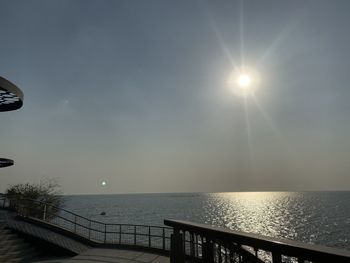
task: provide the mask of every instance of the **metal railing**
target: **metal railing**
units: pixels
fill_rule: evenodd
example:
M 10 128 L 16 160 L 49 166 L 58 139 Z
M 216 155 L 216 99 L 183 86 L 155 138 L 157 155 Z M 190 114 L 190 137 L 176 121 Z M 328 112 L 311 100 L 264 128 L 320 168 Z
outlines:
M 164 224 L 169 227 L 125 224 L 109 224 L 93 220 L 43 202 L 25 199 L 10 199 L 5 196 L 0 196 L 0 207 L 15 211 L 22 218 L 31 220 L 49 227 L 54 227 L 98 245 L 107 245 L 150 249 L 161 252 L 170 253 L 170 263 L 198 262 L 215 263 L 213 262 L 262 263 L 268 262 L 277 263 L 304 263 L 308 262 L 317 263 L 350 263 L 350 251 L 286 240 L 271 238 L 253 234 L 249 234 L 191 222 L 172 220 L 164 220 Z
M 265 262 L 280 263 L 284 262 L 297 263 L 313 262 L 320 263 L 350 263 L 350 251 L 320 246 L 313 245 L 292 241 L 261 236 L 254 234 L 249 234 L 206 225 L 183 221 L 171 220 L 165 220 L 164 224 L 174 228 L 174 233 L 171 237 L 171 241 L 170 262 L 174 263 L 195 262 L 204 262 L 208 263 L 217 262 L 261 263 Z
M 14 211 L 22 218 L 26 219 L 33 220 L 40 224 L 44 224 L 48 227 L 54 227 L 85 240 L 96 245 L 116 245 L 127 247 L 137 247 L 154 250 L 161 252 L 166 252 L 170 250 L 170 237 L 173 232 L 172 228 L 168 227 L 144 225 L 120 224 L 113 224 L 96 221 L 79 215 L 64 209 L 51 205 L 47 203 L 34 200 L 24 199 L 12 199 L 5 196 L 0 196 L 0 207 Z

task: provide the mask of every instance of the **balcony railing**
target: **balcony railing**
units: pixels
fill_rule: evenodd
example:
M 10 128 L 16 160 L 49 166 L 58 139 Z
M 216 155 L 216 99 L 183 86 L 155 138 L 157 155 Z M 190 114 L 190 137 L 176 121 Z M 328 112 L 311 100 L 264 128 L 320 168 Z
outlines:
M 58 229 L 96 245 L 125 247 L 149 249 L 164 253 L 170 253 L 170 263 L 199 262 L 212 263 L 216 262 L 259 263 L 307 263 L 350 263 L 350 251 L 314 245 L 244 233 L 196 223 L 172 220 L 165 220 L 164 224 L 169 227 L 123 224 L 108 224 L 93 220 L 43 202 L 23 199 L 18 200 L 10 199 L 5 196 L 0 196 L 0 207 L 10 209 L 16 212 L 19 217 L 41 224 Z
M 168 254 L 170 249 L 170 239 L 173 229 L 168 227 L 144 225 L 120 224 L 112 224 L 96 221 L 79 215 L 64 209 L 59 208 L 43 202 L 25 199 L 10 199 L 5 196 L 0 197 L 0 207 L 9 209 L 15 211 L 19 217 L 49 227 L 59 230 L 88 242 L 94 245 L 128 247 L 147 249 Z
M 228 230 L 226 229 L 200 224 L 182 221 L 170 220 L 165 220 L 164 224 L 174 228 L 174 233 L 171 237 L 170 263 L 198 262 L 204 262 L 208 263 L 219 262 L 237 262 L 241 263 L 250 262 L 256 262 L 260 263 L 265 262 L 280 263 L 284 262 L 299 263 L 311 262 L 320 263 L 350 263 L 350 251 L 326 247 L 307 244 L 293 241 L 278 239 Z

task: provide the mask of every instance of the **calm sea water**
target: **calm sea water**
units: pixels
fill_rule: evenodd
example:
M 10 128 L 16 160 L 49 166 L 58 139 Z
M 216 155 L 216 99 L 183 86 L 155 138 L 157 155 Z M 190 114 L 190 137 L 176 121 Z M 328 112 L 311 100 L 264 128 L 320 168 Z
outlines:
M 177 219 L 186 220 L 218 226 L 240 231 L 255 233 L 273 237 L 279 237 L 306 242 L 342 248 L 350 249 L 350 192 L 305 192 L 301 193 L 291 192 L 243 192 L 241 193 L 197 193 L 175 194 L 141 194 L 119 195 L 83 195 L 67 197 L 66 209 L 95 220 L 111 223 L 119 223 L 163 225 L 163 219 Z M 106 215 L 99 215 L 104 211 Z

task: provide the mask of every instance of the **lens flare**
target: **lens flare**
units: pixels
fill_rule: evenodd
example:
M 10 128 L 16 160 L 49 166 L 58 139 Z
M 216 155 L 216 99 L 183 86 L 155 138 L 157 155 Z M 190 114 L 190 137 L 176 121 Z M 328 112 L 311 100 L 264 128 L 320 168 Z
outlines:
M 245 74 L 241 74 L 238 78 L 238 85 L 242 87 L 247 87 L 251 85 L 252 81 L 251 77 L 249 75 Z
M 231 73 L 228 78 L 227 84 L 237 96 L 243 97 L 247 97 L 254 96 L 258 88 L 260 78 L 259 77 L 256 71 L 255 71 L 251 69 L 244 68 L 240 69 L 237 69 L 232 72 Z

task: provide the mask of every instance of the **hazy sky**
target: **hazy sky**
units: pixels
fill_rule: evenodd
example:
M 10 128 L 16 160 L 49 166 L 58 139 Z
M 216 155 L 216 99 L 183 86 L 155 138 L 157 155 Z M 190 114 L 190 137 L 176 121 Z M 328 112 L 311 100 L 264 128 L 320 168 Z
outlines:
M 350 85 L 350 16 L 350 1 L 294 1 L 188 1 L 130 1 L 73 1 L 13 1 L 0 1 L 0 75 L 17 84 L 25 94 L 24 105 L 19 111 L 0 113 L 0 156 L 15 159 L 15 166 L 0 170 L 0 191 L 4 191 L 9 184 L 38 181 L 43 178 L 57 178 L 65 193 L 112 193 L 270 190 L 350 190 Z M 243 98 L 235 95 L 227 84 L 227 80 L 234 67 L 244 64 L 260 73 L 260 85 L 254 97 Z

